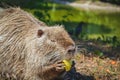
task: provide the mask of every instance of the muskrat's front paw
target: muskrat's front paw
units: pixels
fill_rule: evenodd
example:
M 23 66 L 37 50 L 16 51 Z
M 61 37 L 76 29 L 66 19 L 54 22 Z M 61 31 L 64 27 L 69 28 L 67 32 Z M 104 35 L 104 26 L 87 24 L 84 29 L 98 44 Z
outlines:
M 63 61 L 59 61 L 55 63 L 54 66 L 54 67 L 56 71 L 60 72 L 65 70 L 65 63 L 64 65 Z

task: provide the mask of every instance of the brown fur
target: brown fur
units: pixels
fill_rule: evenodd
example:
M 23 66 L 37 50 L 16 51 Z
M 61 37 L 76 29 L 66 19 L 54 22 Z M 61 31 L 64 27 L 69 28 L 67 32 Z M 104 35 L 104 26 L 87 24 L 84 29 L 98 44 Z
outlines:
M 62 26 L 58 26 L 48 27 L 42 22 L 41 22 L 35 18 L 30 14 L 24 11 L 19 8 L 9 8 L 0 13 L 0 79 L 6 80 L 4 79 L 11 80 L 54 80 L 55 78 L 60 76 L 64 71 L 58 71 L 54 68 L 59 67 L 55 65 L 58 65 L 57 62 L 66 58 L 67 58 L 67 51 L 69 48 L 70 47 L 75 45 L 73 41 L 69 36 Z

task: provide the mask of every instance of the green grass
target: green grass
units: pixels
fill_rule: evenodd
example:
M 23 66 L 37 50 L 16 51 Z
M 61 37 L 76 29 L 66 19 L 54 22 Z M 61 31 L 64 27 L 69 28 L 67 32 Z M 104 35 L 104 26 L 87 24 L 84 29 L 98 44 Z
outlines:
M 110 12 L 93 11 L 89 11 L 81 10 L 77 8 L 75 8 L 65 5 L 50 2 L 46 3 L 43 3 L 45 2 L 41 3 L 36 1 L 36 4 L 34 1 L 34 4 L 30 3 L 26 6 L 28 7 L 24 7 L 25 10 L 31 13 L 39 19 L 44 22 L 48 25 L 51 25 L 60 24 L 64 25 L 68 32 L 72 32 L 72 35 L 75 39 L 75 32 L 76 28 L 80 22 L 84 22 L 86 24 L 82 26 L 83 28 L 82 32 L 79 34 L 84 36 L 82 38 L 81 36 L 78 38 L 83 39 L 96 39 L 103 35 L 105 36 L 103 37 L 112 37 L 116 36 L 119 41 L 120 37 L 120 34 L 119 36 L 120 28 L 119 30 L 120 23 L 119 25 L 120 17 L 120 13 L 118 12 L 108 13 Z M 87 37 L 87 38 L 84 37 L 88 36 Z
M 119 41 L 120 39 L 120 34 L 119 36 L 120 28 L 119 30 L 120 24 L 119 25 L 120 17 L 120 13 L 118 12 L 108 13 L 110 12 L 104 11 L 106 12 L 99 11 L 87 10 L 83 10 L 76 8 L 70 7 L 72 6 L 65 5 L 49 2 L 48 1 L 46 2 L 42 0 L 34 0 L 36 1 L 30 0 L 22 0 L 18 1 L 14 0 L 3 0 L 1 1 L 6 1 L 11 4 L 15 4 L 20 6 L 25 10 L 31 13 L 40 20 L 44 22 L 48 25 L 53 25 L 57 24 L 64 25 L 66 29 L 70 34 L 71 32 L 71 36 L 73 36 L 73 38 L 82 39 L 88 39 L 86 40 L 92 39 L 96 39 L 103 35 L 105 36 L 103 37 L 112 37 L 116 36 Z M 76 37 L 75 33 L 76 31 L 76 27 L 81 23 L 79 22 L 84 22 L 84 25 L 82 25 L 82 31 L 79 35 L 79 37 Z

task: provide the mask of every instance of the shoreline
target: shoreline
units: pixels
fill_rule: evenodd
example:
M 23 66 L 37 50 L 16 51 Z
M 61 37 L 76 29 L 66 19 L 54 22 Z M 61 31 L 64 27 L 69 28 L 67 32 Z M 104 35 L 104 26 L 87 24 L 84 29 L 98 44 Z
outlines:
M 114 5 L 109 3 L 97 2 L 86 1 L 84 2 L 70 2 L 66 1 L 54 0 L 54 2 L 61 4 L 63 4 L 68 5 L 73 7 L 82 9 L 87 10 L 97 10 L 111 12 L 120 12 L 120 6 Z
M 83 3 L 75 3 L 77 2 L 73 3 L 68 4 L 68 5 L 79 8 L 86 10 L 98 10 L 112 12 L 120 12 L 120 7 L 112 6 L 108 5 L 110 6 L 101 6 L 93 4 L 87 3 L 81 4 Z

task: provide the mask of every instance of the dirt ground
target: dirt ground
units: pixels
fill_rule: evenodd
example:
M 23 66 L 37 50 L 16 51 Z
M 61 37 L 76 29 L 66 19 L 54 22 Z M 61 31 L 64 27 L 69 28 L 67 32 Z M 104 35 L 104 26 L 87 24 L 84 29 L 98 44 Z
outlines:
M 78 44 L 78 51 L 75 57 L 76 62 L 76 66 L 77 72 L 78 72 L 85 77 L 83 80 L 120 80 L 120 48 L 118 47 L 114 49 L 109 46 L 110 47 L 102 47 L 106 45 L 100 45 L 96 43 L 92 42 L 87 42 L 83 43 L 83 41 L 80 45 L 80 43 L 76 43 Z M 96 54 L 96 49 L 98 52 L 98 50 L 103 53 L 101 56 Z

